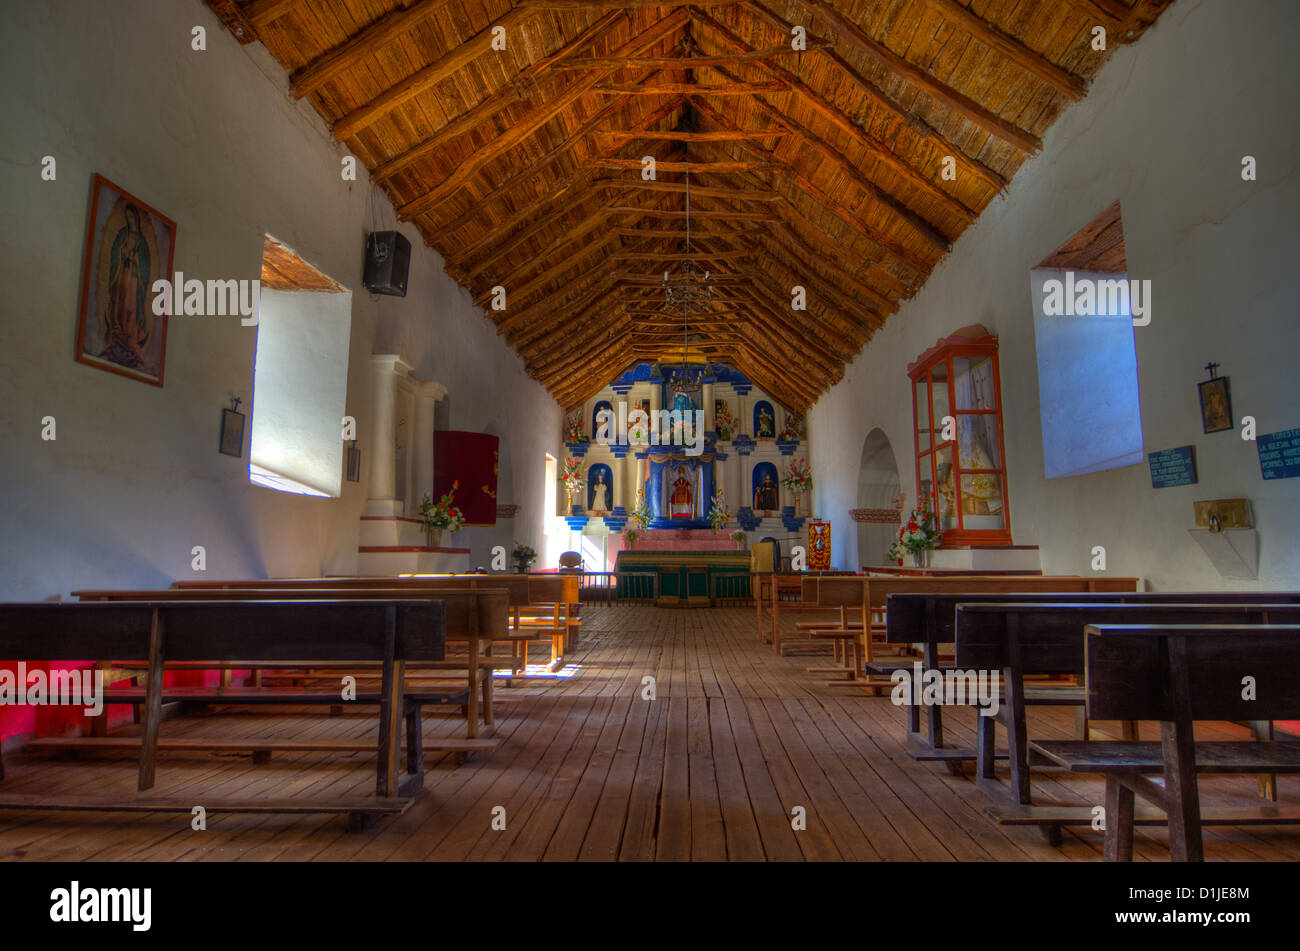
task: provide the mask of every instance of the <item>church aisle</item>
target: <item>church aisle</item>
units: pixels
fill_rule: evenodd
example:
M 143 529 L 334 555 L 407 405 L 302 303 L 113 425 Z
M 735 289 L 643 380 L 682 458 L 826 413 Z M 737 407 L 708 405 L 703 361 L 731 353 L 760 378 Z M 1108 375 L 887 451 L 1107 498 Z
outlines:
M 1035 828 L 999 828 L 982 815 L 986 799 L 970 780 L 910 759 L 903 751 L 903 711 L 886 699 L 832 686 L 805 672 L 807 656 L 779 657 L 755 640 L 751 609 L 585 608 L 583 644 L 562 675 L 498 691 L 512 702 L 498 716 L 499 749 L 457 766 L 449 756 L 431 758 L 425 791 L 404 815 L 351 835 L 338 818 L 239 815 L 211 816 L 203 834 L 191 833 L 187 816 L 9 814 L 0 821 L 0 860 L 358 860 L 514 861 L 989 860 L 1094 861 L 1100 858 L 1100 833 L 1067 831 L 1061 849 L 1050 847 Z M 369 757 L 300 754 L 253 766 L 246 756 L 166 757 L 160 765 L 160 793 L 194 793 L 196 806 L 211 795 L 369 795 L 373 782 Z M 14 791 L 69 792 L 120 785 L 125 793 L 135 780 L 132 760 L 69 762 L 30 756 L 8 757 Z M 168 720 L 165 734 L 307 736 L 339 729 L 340 719 L 302 713 L 273 716 L 240 714 Z M 1300 830 L 1207 829 L 1207 857 L 1213 860 L 1300 860 Z M 1034 772 L 1035 799 L 1092 803 L 1100 797 L 1099 781 Z M 1206 803 L 1249 796 L 1255 781 L 1245 776 L 1202 780 Z M 1069 737 L 1073 713 L 1041 707 L 1030 713 L 1036 735 Z M 1166 860 L 1165 829 L 1140 828 L 1136 846 L 1139 859 Z M 954 743 L 973 742 L 973 717 L 963 710 L 948 712 Z M 425 735 L 451 735 L 458 724 L 453 718 L 428 717 Z M 1300 791 L 1297 777 L 1280 777 L 1284 800 Z M 354 734 L 366 738 L 373 720 L 357 717 Z M 791 828 L 795 808 L 804 809 L 806 829 Z

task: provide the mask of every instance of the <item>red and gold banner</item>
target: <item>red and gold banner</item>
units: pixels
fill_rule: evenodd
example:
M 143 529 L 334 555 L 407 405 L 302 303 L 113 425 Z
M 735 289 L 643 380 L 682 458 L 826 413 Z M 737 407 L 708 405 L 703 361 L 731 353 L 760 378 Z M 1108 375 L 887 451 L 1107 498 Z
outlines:
M 463 431 L 434 431 L 434 475 L 433 496 L 434 502 L 451 490 L 453 482 L 460 482 L 453 502 L 464 514 L 468 526 L 488 526 L 497 524 L 497 480 L 499 445 L 499 437 L 491 434 Z
M 831 566 L 831 523 L 824 521 L 809 521 L 808 526 L 808 566 L 809 570 L 829 570 Z

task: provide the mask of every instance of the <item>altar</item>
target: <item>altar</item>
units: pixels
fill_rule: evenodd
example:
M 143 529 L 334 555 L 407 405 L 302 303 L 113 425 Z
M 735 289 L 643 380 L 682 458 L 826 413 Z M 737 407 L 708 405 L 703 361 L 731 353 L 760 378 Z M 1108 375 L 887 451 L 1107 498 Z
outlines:
M 644 592 L 641 582 L 649 576 L 653 577 L 657 606 L 711 606 L 716 598 L 743 598 L 749 595 L 750 557 L 748 551 L 727 551 L 622 551 L 618 553 L 615 569 L 620 599 Z

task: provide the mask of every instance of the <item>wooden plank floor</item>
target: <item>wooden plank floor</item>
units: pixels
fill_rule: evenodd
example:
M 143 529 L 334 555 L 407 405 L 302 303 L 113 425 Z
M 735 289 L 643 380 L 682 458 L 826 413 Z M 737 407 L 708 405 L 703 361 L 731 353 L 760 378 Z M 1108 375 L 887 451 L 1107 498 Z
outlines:
M 442 860 L 679 860 L 1100 861 L 1101 835 L 1086 829 L 1066 831 L 1062 847 L 1051 847 L 1035 828 L 997 827 L 981 813 L 987 801 L 969 779 L 950 776 L 940 764 L 914 762 L 903 753 L 904 710 L 853 688 L 831 687 L 803 668 L 826 661 L 812 655 L 779 657 L 756 641 L 752 608 L 675 610 L 644 607 L 585 607 L 584 638 L 564 676 L 522 682 L 498 695 L 518 699 L 498 714 L 499 749 L 457 766 L 448 755 L 429 759 L 425 790 L 406 814 L 352 835 L 338 817 L 210 815 L 206 831 L 192 831 L 188 815 L 0 813 L 0 860 Z M 296 753 L 254 766 L 247 755 L 163 755 L 159 767 L 158 795 L 204 797 L 373 795 L 373 756 Z M 36 753 L 8 755 L 3 791 L 52 795 L 135 790 L 134 760 L 110 753 L 68 762 Z M 330 717 L 306 711 L 193 716 L 164 723 L 164 736 L 367 737 L 374 734 L 373 717 Z M 1300 860 L 1300 828 L 1207 828 L 1207 860 Z M 1035 801 L 1099 804 L 1103 785 L 1097 779 L 1034 771 Z M 1256 786 L 1252 777 L 1215 777 L 1201 782 L 1206 804 L 1253 804 Z M 1065 738 L 1073 735 L 1073 710 L 1032 708 L 1031 734 Z M 1137 831 L 1137 860 L 1168 861 L 1165 829 L 1148 826 Z M 972 710 L 945 710 L 953 742 L 974 744 Z M 426 735 L 458 735 L 464 724 L 453 717 L 427 716 Z M 1300 798 L 1300 777 L 1280 778 L 1282 800 Z M 1211 724 L 1206 737 L 1243 736 L 1237 727 Z M 796 832 L 791 823 L 794 808 L 803 808 L 807 827 Z M 654 677 L 655 700 L 643 700 L 645 677 Z M 504 809 L 504 830 L 492 826 Z

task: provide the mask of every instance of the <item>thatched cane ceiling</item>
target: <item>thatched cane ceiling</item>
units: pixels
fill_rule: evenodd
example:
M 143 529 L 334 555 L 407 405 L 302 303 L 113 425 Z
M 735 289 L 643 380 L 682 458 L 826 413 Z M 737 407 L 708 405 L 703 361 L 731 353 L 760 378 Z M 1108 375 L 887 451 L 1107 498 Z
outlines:
M 660 282 L 684 258 L 686 170 L 691 184 L 691 257 L 711 272 L 714 291 L 707 313 L 691 316 L 692 347 L 733 366 L 792 408 L 803 412 L 835 381 L 879 325 L 918 289 L 951 244 L 1009 181 L 1065 106 L 1084 95 L 1088 82 L 1116 46 L 1138 38 L 1170 0 L 704 0 L 691 4 L 601 0 L 206 0 L 242 42 L 260 41 L 286 69 L 292 96 L 307 98 L 388 193 L 401 218 L 413 221 L 539 380 L 563 406 L 573 406 L 636 361 L 656 359 L 683 343 L 681 316 L 665 310 Z M 506 288 L 506 310 L 488 307 L 496 286 Z M 806 288 L 806 310 L 791 309 L 794 286 Z M 642 157 L 656 158 L 655 180 L 642 178 Z M 1097 26 L 1106 29 L 1106 50 L 1093 49 Z M 791 49 L 801 26 L 805 50 Z

